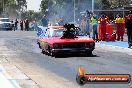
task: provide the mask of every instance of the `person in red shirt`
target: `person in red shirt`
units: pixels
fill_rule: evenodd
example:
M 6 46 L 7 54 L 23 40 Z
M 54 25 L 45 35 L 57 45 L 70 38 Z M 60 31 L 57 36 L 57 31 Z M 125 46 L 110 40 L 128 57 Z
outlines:
M 112 36 L 111 34 L 111 41 L 115 41 L 116 39 L 116 32 L 113 32 Z
M 108 20 L 108 17 L 104 14 L 103 14 L 99 17 L 98 22 L 99 23 L 100 23 L 101 28 L 100 26 L 101 30 L 101 40 L 105 41 L 106 39 L 106 28 Z
M 121 37 L 121 41 L 123 41 L 124 31 L 125 33 L 125 26 L 124 28 L 125 21 L 123 17 L 119 14 L 115 20 L 116 27 L 117 39 L 119 41 Z

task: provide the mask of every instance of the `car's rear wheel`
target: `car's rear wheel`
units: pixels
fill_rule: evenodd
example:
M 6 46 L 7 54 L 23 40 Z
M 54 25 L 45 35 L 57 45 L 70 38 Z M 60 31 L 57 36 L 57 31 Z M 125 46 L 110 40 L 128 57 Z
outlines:
M 42 53 L 45 54 L 46 54 L 45 50 L 42 49 Z

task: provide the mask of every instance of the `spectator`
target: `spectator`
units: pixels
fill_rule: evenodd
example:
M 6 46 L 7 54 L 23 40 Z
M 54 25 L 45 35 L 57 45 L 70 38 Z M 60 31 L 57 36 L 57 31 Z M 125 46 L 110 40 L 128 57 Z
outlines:
M 13 19 L 11 22 L 11 26 L 12 30 L 14 30 L 14 26 Z
M 90 38 L 90 20 L 91 16 L 90 18 L 91 12 L 87 10 L 86 11 L 86 17 L 85 15 L 87 24 L 86 27 L 86 35 L 89 35 Z
M 66 23 L 64 23 L 64 19 L 60 19 L 58 22 L 59 27 L 60 26 L 62 26 Z
M 108 18 L 103 12 L 102 15 L 99 17 L 98 22 L 100 23 L 101 29 L 101 40 L 105 41 L 106 39 L 106 28 L 108 20 Z
M 45 27 L 48 26 L 49 21 L 45 15 L 44 15 L 41 21 L 43 26 Z
M 87 35 L 86 31 L 87 29 L 87 22 L 86 18 L 83 18 L 81 21 L 80 26 L 82 30 L 82 33 L 85 35 Z
M 93 32 L 93 39 L 97 41 L 98 41 L 98 36 L 97 29 L 97 25 L 98 23 L 96 14 L 93 13 L 92 18 L 91 16 L 91 21 Z
M 26 18 L 25 23 L 25 31 L 29 31 L 29 22 Z
M 123 41 L 124 32 L 125 32 L 124 26 L 125 22 L 124 18 L 120 15 L 119 14 L 115 20 L 116 27 L 117 39 L 119 42 L 121 37 L 121 41 Z
M 23 31 L 23 19 L 22 21 L 21 19 L 20 24 L 21 31 Z
M 125 21 L 125 26 L 127 29 L 128 41 L 128 46 L 129 44 L 128 48 L 131 48 L 132 44 L 132 11 L 130 11 L 128 16 L 126 16 Z
M 33 27 L 35 31 L 37 28 L 37 23 L 35 19 L 33 22 Z
M 14 31 L 18 29 L 17 26 L 18 28 L 18 23 L 20 23 L 16 20 L 18 19 L 15 20 Z

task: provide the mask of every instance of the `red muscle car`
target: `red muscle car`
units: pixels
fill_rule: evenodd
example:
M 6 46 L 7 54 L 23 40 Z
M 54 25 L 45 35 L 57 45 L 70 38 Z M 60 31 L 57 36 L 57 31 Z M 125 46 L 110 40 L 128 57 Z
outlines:
M 37 41 L 39 45 L 39 46 L 42 50 L 42 52 L 50 54 L 51 56 L 55 56 L 60 53 L 73 53 L 71 52 L 86 53 L 88 55 L 92 55 L 92 52 L 95 48 L 95 41 L 91 38 L 87 37 L 89 36 L 78 35 L 81 34 L 77 31 L 81 30 L 77 27 L 74 27 L 70 25 L 68 27 L 62 26 L 51 26 L 47 28 L 45 34 L 43 38 L 38 39 L 38 41 Z

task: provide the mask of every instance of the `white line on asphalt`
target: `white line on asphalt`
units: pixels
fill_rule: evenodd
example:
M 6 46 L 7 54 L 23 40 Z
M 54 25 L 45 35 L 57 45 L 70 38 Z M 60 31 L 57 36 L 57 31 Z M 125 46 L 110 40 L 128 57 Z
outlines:
M 129 48 L 119 47 L 121 46 L 110 45 L 98 43 L 95 44 L 105 45 L 103 46 L 109 46 L 115 48 L 119 48 L 123 49 L 130 50 Z
M 0 88 L 22 88 L 13 80 L 11 80 L 11 78 L 6 72 L 4 68 L 0 65 Z M 7 78 L 8 78 L 8 79 L 7 80 Z

